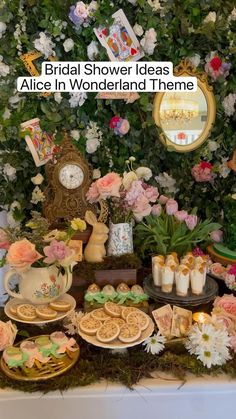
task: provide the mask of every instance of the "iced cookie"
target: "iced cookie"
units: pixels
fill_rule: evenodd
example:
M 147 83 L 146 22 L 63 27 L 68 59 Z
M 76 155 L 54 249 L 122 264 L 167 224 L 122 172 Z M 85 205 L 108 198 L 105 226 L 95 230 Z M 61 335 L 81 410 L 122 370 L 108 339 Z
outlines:
M 124 307 L 123 309 L 122 307 L 122 312 L 121 316 L 125 321 L 129 313 L 139 310 L 137 308 L 133 307 Z
M 97 339 L 101 342 L 106 343 L 111 342 L 117 338 L 120 332 L 120 328 L 115 322 L 111 322 L 109 323 L 103 324 L 98 330 L 96 334 Z
M 25 364 L 27 367 L 32 368 L 35 363 L 40 369 L 40 363 L 46 363 L 48 362 L 50 358 L 49 357 L 45 357 L 40 353 L 37 345 L 32 341 L 28 340 L 29 341 L 24 341 L 20 344 L 20 348 L 22 352 L 28 356 L 28 358 Z
M 28 321 L 32 321 L 37 317 L 36 310 L 34 306 L 30 304 L 21 304 L 23 305 L 18 305 L 16 309 L 17 315 L 20 319 Z
M 43 306 L 38 306 L 36 309 L 36 313 L 38 317 L 43 319 L 48 320 L 53 319 L 57 317 L 57 311 L 54 310 L 47 305 L 45 306 L 41 305 Z
M 63 300 L 55 300 L 57 301 L 50 302 L 49 305 L 51 309 L 61 312 L 64 312 L 70 310 L 71 306 L 67 301 Z
M 118 337 L 121 342 L 126 343 L 130 343 L 135 341 L 140 338 L 141 334 L 141 331 L 137 324 L 131 323 L 133 324 L 127 324 L 123 325 L 120 329 L 120 333 Z
M 142 312 L 137 310 L 128 314 L 128 315 L 126 318 L 126 322 L 129 324 L 137 324 L 139 328 L 143 331 L 144 330 L 148 327 L 149 323 L 149 318 L 146 314 Z
M 75 343 L 76 343 L 75 339 L 71 338 L 70 339 L 66 336 L 64 332 L 60 331 L 55 331 L 57 332 L 53 332 L 50 336 L 50 339 L 53 343 L 58 345 L 58 349 L 56 351 L 57 354 L 63 354 L 68 351 L 75 351 L 79 348 L 74 348 Z
M 114 317 L 112 318 L 111 318 L 107 320 L 105 320 L 104 324 L 109 324 L 112 323 L 110 322 L 115 323 L 120 327 L 124 325 L 126 323 L 124 319 L 120 318 L 116 318 Z
M 101 321 L 94 318 L 89 315 L 85 315 L 81 320 L 79 324 L 79 329 L 80 327 L 81 331 L 89 335 L 95 335 L 98 329 L 102 326 L 102 322 Z
M 99 308 L 94 310 L 90 313 L 92 317 L 93 318 L 100 321 L 104 321 L 109 318 L 111 317 L 102 309 L 104 308 Z
M 120 317 L 121 315 L 122 310 L 121 306 L 118 305 L 112 302 L 106 302 L 104 305 L 104 310 L 106 313 L 108 315 L 112 317 Z

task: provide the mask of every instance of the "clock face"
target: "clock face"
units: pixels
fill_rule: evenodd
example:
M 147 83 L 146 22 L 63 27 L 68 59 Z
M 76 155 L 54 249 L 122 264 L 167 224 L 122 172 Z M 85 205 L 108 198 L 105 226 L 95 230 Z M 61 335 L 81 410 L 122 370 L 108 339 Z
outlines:
M 84 177 L 84 173 L 80 166 L 76 164 L 65 164 L 61 169 L 59 173 L 59 180 L 62 185 L 63 186 L 67 189 L 75 189 L 79 187 L 83 183 Z

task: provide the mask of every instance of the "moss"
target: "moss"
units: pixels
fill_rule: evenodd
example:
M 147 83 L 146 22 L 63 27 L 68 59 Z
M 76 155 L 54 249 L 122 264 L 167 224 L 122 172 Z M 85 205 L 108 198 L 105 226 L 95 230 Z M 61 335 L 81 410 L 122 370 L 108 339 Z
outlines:
M 105 258 L 103 262 L 99 263 L 91 263 L 84 261 L 80 262 L 74 270 L 74 274 L 85 280 L 92 283 L 95 279 L 95 270 L 105 270 L 128 269 L 139 269 L 141 266 L 141 262 L 138 256 L 134 254 L 126 254 L 121 256 L 110 256 Z

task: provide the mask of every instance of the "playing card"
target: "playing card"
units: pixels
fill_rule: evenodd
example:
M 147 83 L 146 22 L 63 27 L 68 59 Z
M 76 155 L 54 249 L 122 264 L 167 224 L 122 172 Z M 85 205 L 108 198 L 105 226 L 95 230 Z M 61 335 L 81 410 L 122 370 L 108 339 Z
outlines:
M 169 304 L 153 311 L 152 312 L 153 317 L 162 335 L 169 337 L 171 336 L 171 329 L 173 313 L 170 305 Z
M 114 22 L 110 27 L 100 27 L 93 29 L 100 43 L 106 48 L 110 61 L 136 61 L 143 57 L 144 55 L 138 40 L 135 35 L 133 30 L 122 9 L 120 9 L 112 15 Z
M 55 146 L 54 147 L 53 137 L 41 129 L 39 123 L 39 119 L 35 118 L 35 119 L 22 123 L 21 126 L 22 130 L 31 133 L 25 135 L 25 140 L 31 153 L 35 163 L 37 167 L 41 166 L 45 164 L 52 158 Z
M 82 261 L 82 245 L 84 243 L 80 240 L 70 240 L 68 244 L 71 249 L 75 250 L 76 254 L 76 259 L 74 259 L 78 262 Z
M 177 337 L 183 337 L 187 335 L 190 328 L 192 324 L 192 312 L 189 310 L 184 309 L 176 306 L 173 306 L 173 317 L 171 331 L 171 335 Z
M 136 100 L 140 98 L 139 94 L 135 92 L 100 92 L 96 95 L 96 99 L 108 99 L 113 100 L 111 99 L 121 100 L 125 100 L 127 104 L 128 103 L 132 103 L 136 101 Z

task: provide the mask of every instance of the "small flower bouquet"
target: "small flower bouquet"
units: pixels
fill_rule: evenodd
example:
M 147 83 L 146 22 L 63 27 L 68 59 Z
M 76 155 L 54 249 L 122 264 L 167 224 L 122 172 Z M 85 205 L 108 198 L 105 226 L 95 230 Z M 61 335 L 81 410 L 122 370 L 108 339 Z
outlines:
M 135 159 L 134 157 L 130 157 L 130 159 L 126 161 L 129 171 L 124 173 L 123 176 L 113 172 L 109 173 L 95 181 L 91 186 L 87 194 L 87 201 L 92 204 L 104 200 L 108 203 L 110 216 L 113 223 L 118 223 L 129 222 L 133 219 L 139 222 L 143 217 L 148 215 L 151 213 L 153 205 L 156 201 L 159 195 L 157 188 L 149 185 L 146 182 L 152 177 L 152 173 L 150 169 L 146 167 L 139 167 L 134 171 L 132 164 Z
M 23 272 L 31 267 L 46 267 L 51 265 L 55 265 L 60 268 L 68 268 L 76 259 L 75 250 L 70 245 L 70 241 L 77 231 L 84 231 L 86 228 L 86 222 L 78 218 L 71 221 L 66 231 L 53 230 L 49 231 L 47 221 L 36 212 L 33 212 L 33 218 L 25 225 L 30 229 L 23 232 L 23 231 L 15 229 L 0 229 L 0 249 L 7 250 L 1 261 L 1 267 L 6 263 L 19 272 Z
M 200 243 L 206 240 L 210 240 L 210 233 L 221 228 L 221 225 L 217 223 L 212 223 L 211 220 L 200 221 L 197 216 L 195 208 L 190 214 L 184 210 L 178 210 L 178 203 L 174 199 L 168 198 L 162 195 L 159 199 L 159 203 L 153 206 L 151 215 L 147 216 L 142 223 L 136 226 L 137 239 L 141 249 L 143 252 L 147 250 L 151 254 L 160 254 L 165 255 L 174 251 L 180 256 L 191 250 Z

